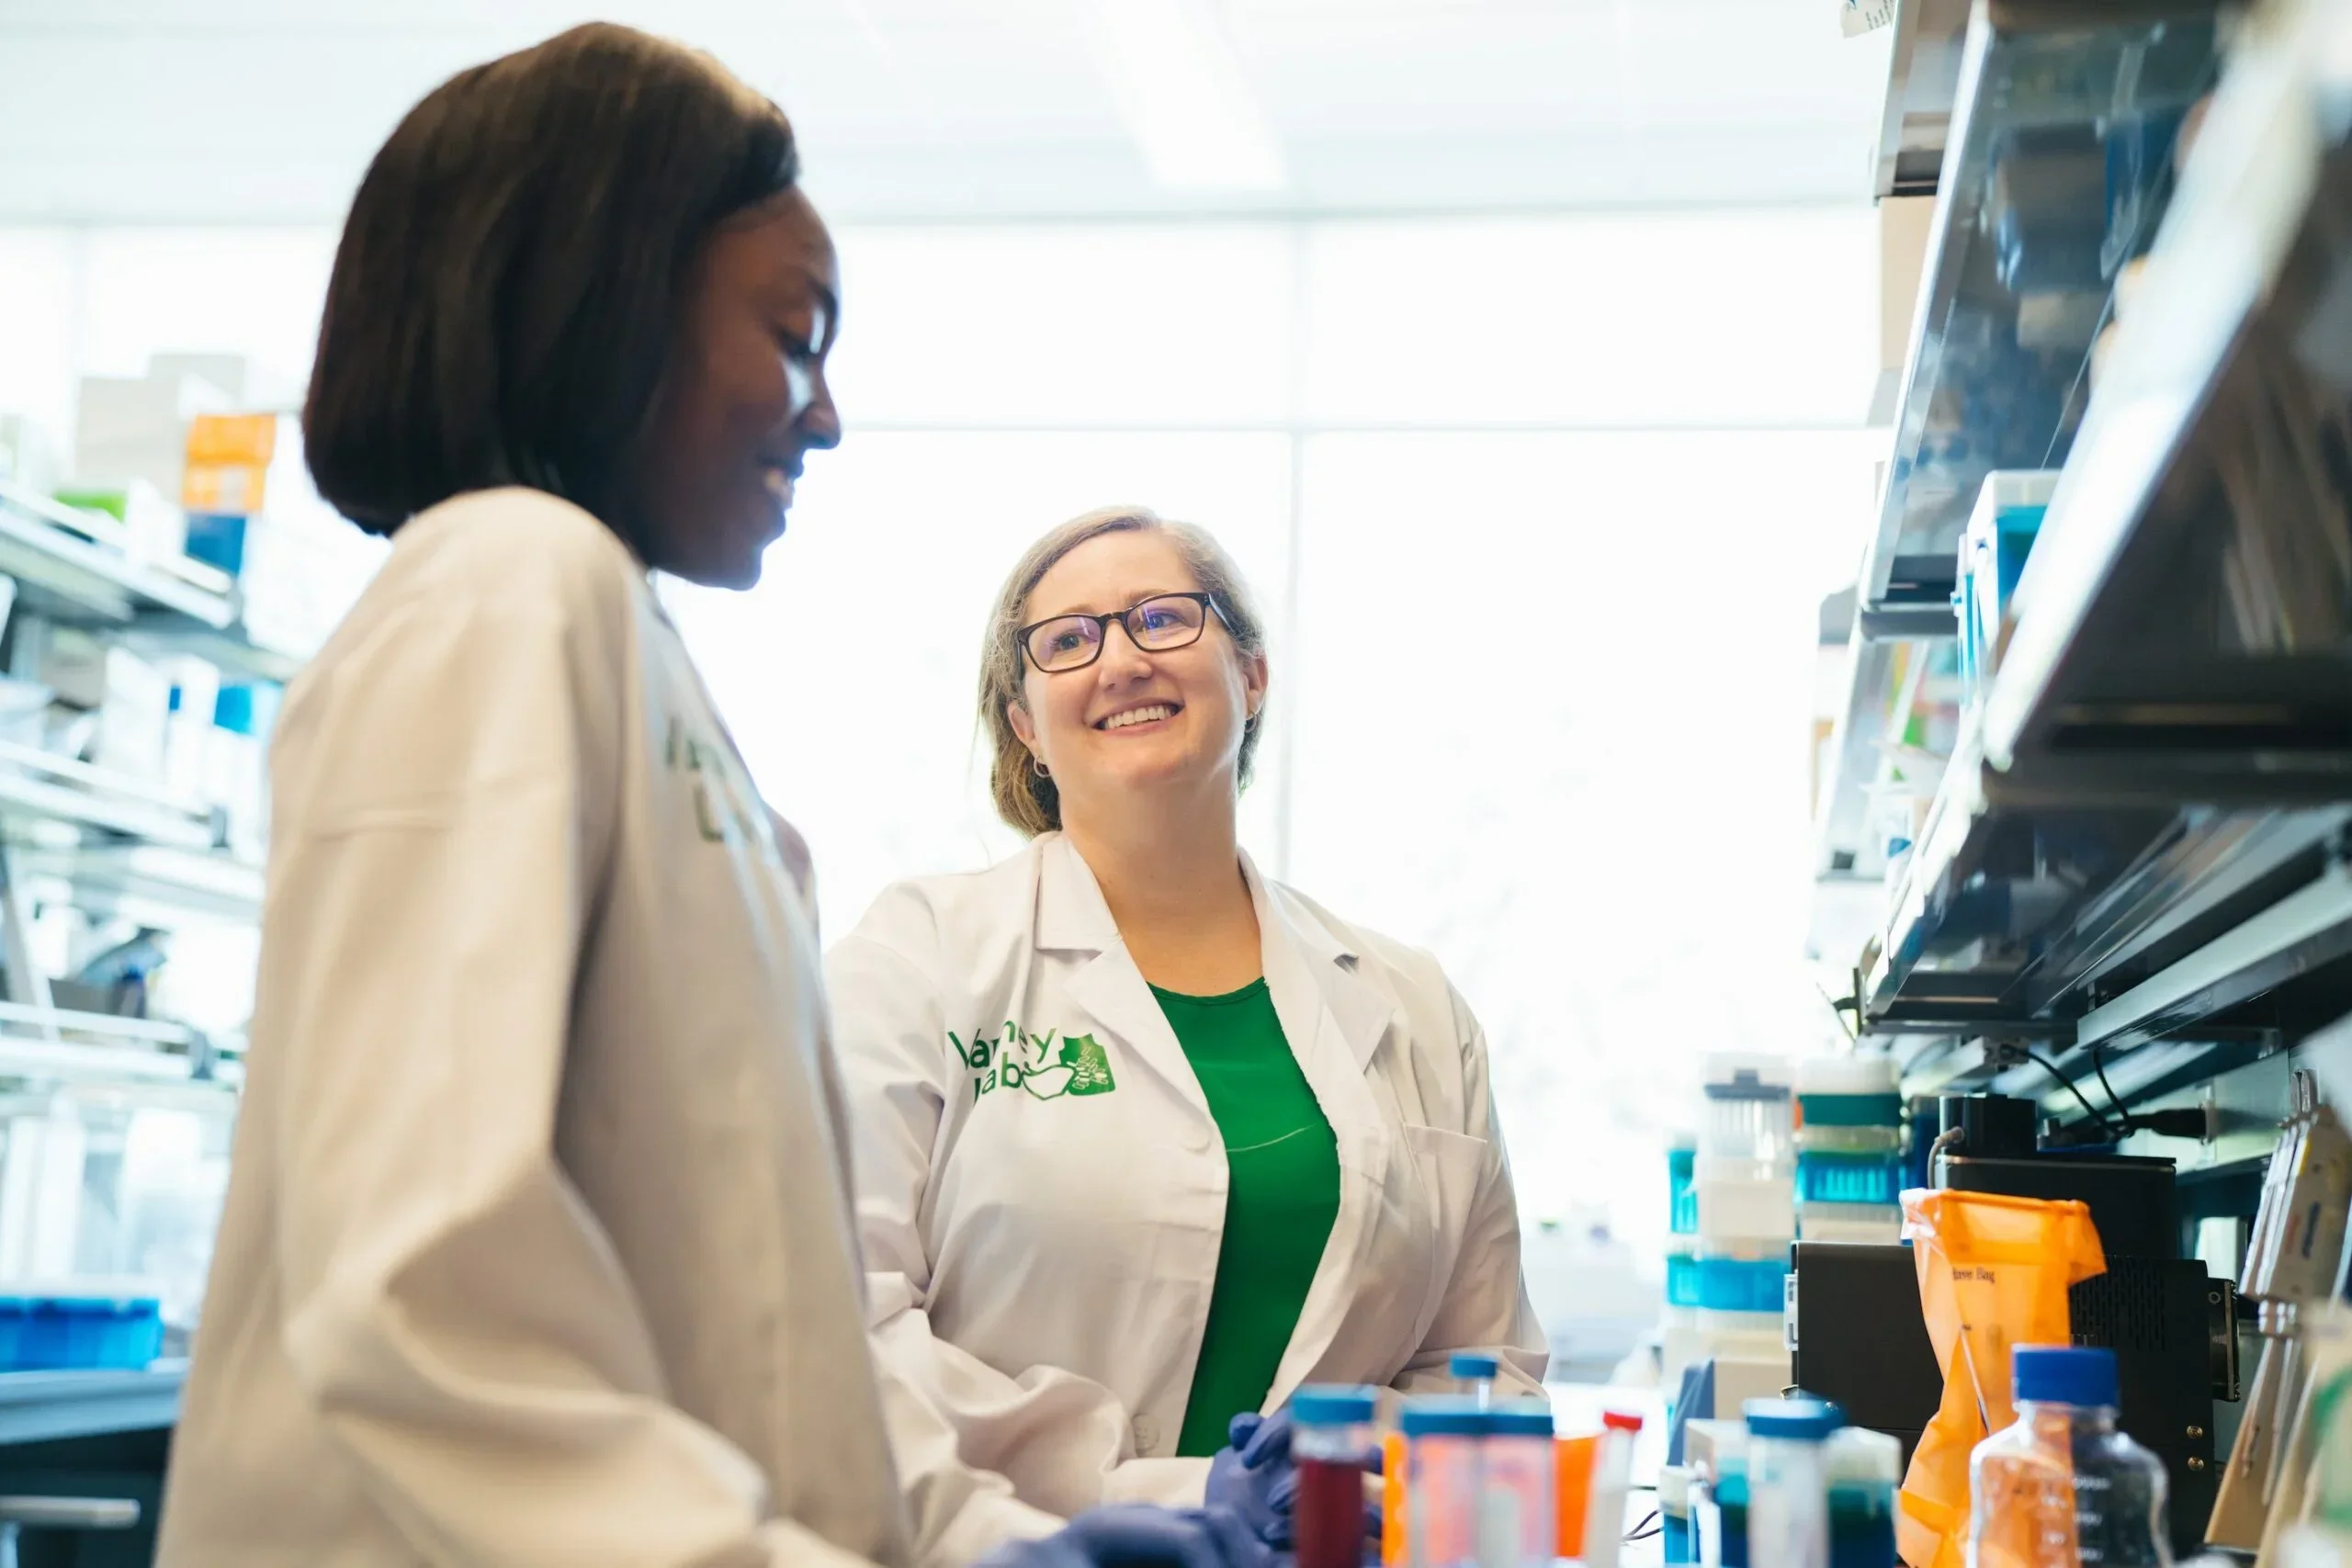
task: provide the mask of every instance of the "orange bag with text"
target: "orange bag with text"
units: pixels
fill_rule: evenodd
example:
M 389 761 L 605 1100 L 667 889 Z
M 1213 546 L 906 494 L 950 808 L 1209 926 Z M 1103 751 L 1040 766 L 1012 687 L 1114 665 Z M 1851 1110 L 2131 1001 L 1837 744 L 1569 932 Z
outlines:
M 1976 1443 L 2016 1420 L 2011 1396 L 2011 1350 L 2016 1345 L 2070 1343 L 2069 1286 L 2106 1270 L 2103 1250 L 2086 1203 L 1945 1190 L 1905 1191 L 1905 1237 L 1912 1243 L 1926 1325 L 1945 1379 L 1942 1402 L 1917 1443 L 1897 1502 L 1898 1552 L 1910 1568 L 1962 1568 L 1970 1517 L 1969 1461 Z

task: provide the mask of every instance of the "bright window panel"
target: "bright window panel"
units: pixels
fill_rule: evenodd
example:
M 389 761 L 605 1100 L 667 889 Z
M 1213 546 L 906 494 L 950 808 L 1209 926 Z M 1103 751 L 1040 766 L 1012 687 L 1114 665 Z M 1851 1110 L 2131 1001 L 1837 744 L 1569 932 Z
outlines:
M 1664 1229 L 1662 1132 L 1692 1113 L 1698 1057 L 1707 1050 L 1812 1050 L 1837 1026 L 1800 964 L 1810 886 L 1806 786 L 1817 602 L 1851 568 L 1851 534 L 1869 500 L 1870 448 L 1852 435 L 1646 434 L 1324 436 L 1307 443 L 1297 647 L 1292 874 L 1302 891 L 1347 917 L 1436 952 L 1486 1027 L 1524 1211 L 1560 1217 L 1601 1204 L 1617 1236 L 1655 1242 Z
M 1308 419 L 1322 423 L 1579 425 L 1685 428 L 1850 424 L 1863 417 L 1875 370 L 1876 253 L 1868 209 L 1849 211 L 1623 215 L 1317 225 L 1308 235 L 1306 285 Z
M 997 589 L 1026 547 L 1057 523 L 1104 504 L 1133 502 L 1208 527 L 1227 546 L 1270 610 L 1278 683 L 1288 639 L 1280 617 L 1287 589 L 1288 441 L 1267 435 L 867 434 L 813 459 L 787 536 L 768 553 L 766 581 L 750 594 L 676 589 L 679 621 L 764 795 L 809 839 L 816 860 L 822 926 L 829 939 L 845 933 L 886 885 L 909 876 L 986 866 L 1020 845 L 988 803 L 988 763 L 975 703 L 981 638 Z M 1271 767 L 1244 798 L 1244 841 L 1272 854 L 1282 780 Z
M 157 353 L 227 353 L 243 355 L 261 380 L 248 400 L 292 405 L 307 380 L 338 235 L 332 228 L 279 230 L 124 229 L 93 231 L 88 241 L 83 374 L 142 376 Z
M 60 446 L 60 461 L 71 454 L 62 449 L 73 414 L 75 345 L 74 336 L 76 249 L 71 233 L 56 229 L 0 229 L 0 412 L 30 415 Z
M 1291 245 L 1282 231 L 1264 225 L 1140 225 L 1109 228 L 1045 226 L 1018 229 L 871 229 L 841 235 L 844 330 L 832 377 L 845 421 L 954 424 L 1219 424 L 1282 420 L 1291 408 Z

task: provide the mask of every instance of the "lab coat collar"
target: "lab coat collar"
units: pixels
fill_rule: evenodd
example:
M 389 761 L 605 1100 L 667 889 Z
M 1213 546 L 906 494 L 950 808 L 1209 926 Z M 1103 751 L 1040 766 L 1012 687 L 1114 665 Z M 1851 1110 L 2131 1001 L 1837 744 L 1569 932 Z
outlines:
M 1102 953 L 1125 945 L 1095 877 L 1067 837 L 1057 831 L 1041 837 L 1037 845 L 1034 941 L 1037 950 L 1073 953 Z
M 1206 1100 L 1170 1023 L 1129 954 L 1094 875 L 1067 838 L 1056 832 L 1042 839 L 1035 852 L 1035 879 L 1033 933 L 1037 951 L 1091 956 L 1068 978 L 1068 995 L 1110 1039 L 1122 1042 L 1203 1116 L 1209 1115 Z
M 1356 974 L 1358 953 L 1331 921 L 1261 874 L 1246 850 L 1240 859 L 1261 931 L 1266 975 L 1286 1030 L 1301 1043 L 1313 1039 L 1310 1017 L 1282 1006 L 1294 974 L 1285 960 L 1295 956 L 1339 1028 L 1359 1069 L 1368 1066 L 1395 1015 L 1390 1002 Z M 1039 840 L 1034 923 L 1034 945 L 1040 951 L 1125 955 L 1124 942 L 1094 875 L 1065 835 L 1054 832 Z M 1107 1002 L 1106 989 L 1118 991 L 1124 1003 L 1148 999 L 1148 989 L 1116 986 L 1107 973 L 1083 987 Z M 1125 1014 L 1135 1010 L 1113 1003 L 1113 1010 Z
M 1332 925 L 1286 889 L 1263 878 L 1245 850 L 1241 864 L 1253 898 L 1263 942 L 1263 958 L 1269 985 L 1281 1007 L 1283 959 L 1293 955 L 1301 962 L 1359 1069 L 1366 1068 L 1394 1018 L 1395 1008 L 1355 972 L 1359 954 Z

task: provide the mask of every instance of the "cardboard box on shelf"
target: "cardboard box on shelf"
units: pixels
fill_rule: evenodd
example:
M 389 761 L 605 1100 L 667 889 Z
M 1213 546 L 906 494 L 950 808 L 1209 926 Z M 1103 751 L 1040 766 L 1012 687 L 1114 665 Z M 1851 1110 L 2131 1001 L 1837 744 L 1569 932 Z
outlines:
M 192 378 L 210 384 L 232 404 L 252 404 L 263 394 L 249 361 L 243 355 L 222 353 L 175 352 L 152 354 L 148 363 L 148 376 L 152 378 Z
M 108 648 L 104 658 L 104 691 L 91 761 L 97 766 L 148 781 L 163 778 L 166 727 L 170 716 L 171 681 L 157 666 L 122 648 Z
M 74 628 L 50 626 L 33 659 L 29 677 L 52 693 L 53 701 L 74 708 L 95 709 L 102 705 L 106 693 L 106 645 L 96 637 Z
M 164 496 L 176 498 L 181 492 L 185 471 L 187 424 L 197 414 L 227 412 L 232 398 L 209 380 L 183 373 L 139 378 L 86 377 L 81 382 L 72 480 L 80 488 L 118 489 L 141 479 Z
M 264 509 L 267 477 L 276 448 L 279 420 L 277 415 L 250 413 L 235 415 L 208 414 L 197 416 L 190 423 L 186 446 L 186 468 L 180 495 L 181 504 L 191 513 L 237 517 L 250 516 Z

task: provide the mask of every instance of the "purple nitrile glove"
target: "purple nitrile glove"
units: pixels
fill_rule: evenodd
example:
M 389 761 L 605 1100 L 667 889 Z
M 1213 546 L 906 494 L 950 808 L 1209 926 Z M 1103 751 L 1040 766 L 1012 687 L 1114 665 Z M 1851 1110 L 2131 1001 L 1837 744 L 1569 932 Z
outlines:
M 1217 1508 L 1179 1511 L 1140 1503 L 1109 1505 L 1077 1516 L 1058 1533 L 1039 1540 L 1009 1541 L 983 1558 L 973 1568 L 1274 1568 L 1274 1555 L 1231 1510 Z
M 1293 1516 L 1296 1489 L 1296 1470 L 1291 1452 L 1292 1417 L 1287 1406 L 1269 1418 L 1250 1411 L 1235 1416 L 1228 1427 L 1228 1447 L 1214 1457 L 1204 1492 L 1205 1504 L 1231 1508 L 1262 1542 L 1284 1551 L 1293 1546 Z

